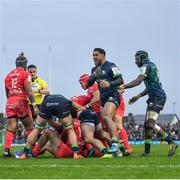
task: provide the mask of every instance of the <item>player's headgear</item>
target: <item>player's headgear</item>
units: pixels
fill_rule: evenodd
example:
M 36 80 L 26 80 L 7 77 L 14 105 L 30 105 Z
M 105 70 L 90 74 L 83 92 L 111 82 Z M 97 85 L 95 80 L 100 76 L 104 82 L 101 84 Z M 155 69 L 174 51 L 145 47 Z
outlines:
M 137 51 L 135 55 L 136 59 L 138 62 L 138 66 L 141 67 L 143 65 L 144 61 L 148 59 L 148 53 L 147 52 L 143 50 L 138 50 L 140 51 Z
M 87 74 L 83 74 L 79 79 L 80 84 L 82 82 L 86 85 L 87 85 L 89 77 L 89 75 Z
M 27 67 L 27 63 L 28 61 L 26 57 L 25 57 L 23 52 L 22 51 L 19 55 L 19 57 L 17 57 L 15 63 L 17 68 L 18 67 L 22 67 L 26 69 Z

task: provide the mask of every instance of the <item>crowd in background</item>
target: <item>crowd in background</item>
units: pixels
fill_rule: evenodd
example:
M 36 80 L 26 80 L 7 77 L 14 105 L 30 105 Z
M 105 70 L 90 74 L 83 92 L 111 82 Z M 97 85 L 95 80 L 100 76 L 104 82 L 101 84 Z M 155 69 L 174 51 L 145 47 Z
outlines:
M 144 129 L 142 124 L 130 123 L 126 121 L 125 120 L 124 127 L 127 130 L 129 141 L 143 141 L 144 139 Z M 173 137 L 174 140 L 180 140 L 180 123 L 173 124 L 173 125 L 163 123 L 159 123 L 161 124 L 157 124 L 164 130 Z M 26 138 L 24 129 L 21 123 L 18 124 L 19 127 L 16 129 L 18 129 L 15 135 L 15 137 L 13 141 L 14 144 L 21 144 L 26 142 Z M 153 136 L 153 140 L 160 140 L 160 138 L 155 135 Z
M 127 131 L 128 135 L 129 141 L 143 141 L 144 139 L 144 128 L 142 124 L 132 124 L 124 123 L 124 126 Z M 158 124 L 160 127 L 173 137 L 174 140 L 180 140 L 180 123 L 173 124 L 173 125 L 162 123 Z M 153 138 L 151 139 L 154 140 L 159 140 L 161 139 L 154 134 Z
M 132 114 L 131 113 L 125 118 L 124 123 L 124 127 L 126 130 L 128 134 L 129 141 L 143 141 L 144 137 L 144 131 L 143 124 L 138 124 L 134 122 L 134 119 Z M 174 140 L 180 140 L 180 122 L 179 122 L 175 124 L 165 123 L 159 123 L 158 125 L 169 134 L 173 137 Z M 13 141 L 14 144 L 22 144 L 26 142 L 26 137 L 24 128 L 21 122 L 19 122 L 18 125 L 17 131 L 15 135 L 15 137 Z M 2 134 L 2 130 L 5 125 L 2 124 L 4 124 L 2 120 L 0 122 L 0 131 Z M 160 138 L 155 135 L 153 136 L 153 140 L 160 140 Z

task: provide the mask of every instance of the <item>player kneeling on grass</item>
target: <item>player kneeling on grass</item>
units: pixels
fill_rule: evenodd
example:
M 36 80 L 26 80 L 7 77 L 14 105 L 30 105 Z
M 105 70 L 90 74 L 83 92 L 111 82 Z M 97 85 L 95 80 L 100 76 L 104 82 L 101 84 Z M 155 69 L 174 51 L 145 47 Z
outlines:
M 53 155 L 57 158 L 69 158 L 73 157 L 73 152 L 70 144 L 68 143 L 64 143 L 59 134 L 55 133 L 54 131 L 50 129 L 46 129 L 36 144 L 32 150 L 32 153 L 34 157 L 35 157 L 45 152 L 46 151 L 50 152 Z M 79 155 L 79 157 L 83 158 L 83 156 Z
M 76 135 L 72 126 L 73 124 L 72 118 L 70 113 L 70 109 L 73 104 L 71 101 L 67 100 L 64 96 L 57 94 L 55 95 L 47 95 L 44 99 L 41 105 L 40 112 L 36 120 L 36 126 L 28 138 L 27 143 L 27 148 L 26 146 L 23 150 L 17 151 L 15 151 L 15 157 L 18 158 L 25 158 L 28 156 L 32 156 L 32 152 L 30 149 L 35 143 L 38 136 L 47 123 L 50 125 L 54 126 L 54 118 L 52 117 L 56 117 L 61 120 L 60 121 L 65 129 L 67 130 L 68 136 L 68 140 L 72 148 L 73 154 L 75 155 L 73 155 L 75 159 L 80 158 L 79 153 L 79 147 L 78 147 Z

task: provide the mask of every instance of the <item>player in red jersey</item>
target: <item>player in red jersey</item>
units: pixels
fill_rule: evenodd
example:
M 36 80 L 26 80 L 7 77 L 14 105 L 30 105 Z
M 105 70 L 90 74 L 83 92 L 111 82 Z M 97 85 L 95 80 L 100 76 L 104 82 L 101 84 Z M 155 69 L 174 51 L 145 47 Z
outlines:
M 33 156 L 35 156 L 35 157 L 44 152 L 47 151 L 54 155 L 57 158 L 71 158 L 73 157 L 73 153 L 72 148 L 69 142 L 68 141 L 68 135 L 66 130 L 63 130 L 61 134 L 61 135 L 56 133 L 52 130 L 50 129 L 46 129 L 38 141 L 35 146 L 32 150 Z M 74 122 L 73 127 L 75 131 L 77 138 L 78 143 L 80 150 L 80 154 L 82 150 L 83 143 L 81 139 L 81 133 L 80 124 L 78 119 L 74 119 L 73 122 Z M 80 159 L 81 158 L 83 157 L 79 155 Z M 60 125 L 59 125 L 60 127 L 62 126 Z
M 86 106 L 86 108 L 90 108 L 94 110 L 97 114 L 104 130 L 106 130 L 106 126 L 104 121 L 102 119 L 100 112 L 100 97 L 98 85 L 96 82 L 90 87 L 87 88 L 88 78 L 89 80 L 89 76 L 88 74 L 84 74 L 79 78 L 79 82 L 81 86 L 84 90 L 87 90 L 87 95 L 90 101 Z
M 125 149 L 127 150 L 125 154 L 128 155 L 130 155 L 132 153 L 132 149 L 130 145 L 129 145 L 127 133 L 125 129 L 123 127 L 123 118 L 125 111 L 125 104 L 124 99 L 122 93 L 120 96 L 120 102 L 121 102 L 118 108 L 117 109 L 113 119 L 117 127 L 119 135 L 120 135 L 120 138 L 124 144 Z
M 78 111 L 77 114 L 79 120 L 80 120 L 82 135 L 86 143 L 92 144 L 94 147 L 100 150 L 102 154 L 100 155 L 104 155 L 106 156 L 102 156 L 107 158 L 112 157 L 112 154 L 109 155 L 107 151 L 107 147 L 101 142 L 104 141 L 108 142 L 109 146 L 111 143 L 110 138 L 107 132 L 104 131 L 98 117 L 97 112 L 92 109 L 90 109 L 82 108 L 82 111 Z M 88 102 L 89 98 L 86 96 L 80 95 L 82 96 L 76 96 L 71 98 L 71 102 L 72 101 L 82 106 L 86 106 Z
M 11 157 L 10 150 L 13 138 L 17 128 L 17 123 L 18 119 L 20 119 L 24 126 L 26 130 L 26 135 L 28 136 L 32 130 L 33 126 L 33 122 L 32 117 L 29 106 L 29 103 L 28 98 L 33 105 L 34 111 L 36 113 L 38 113 L 37 105 L 36 107 L 35 102 L 33 92 L 31 86 L 31 77 L 28 72 L 26 72 L 27 63 L 27 59 L 22 52 L 16 60 L 16 68 L 9 73 L 5 78 L 5 87 L 7 99 L 6 108 L 6 112 L 8 120 L 6 133 L 4 147 L 4 152 L 3 157 Z

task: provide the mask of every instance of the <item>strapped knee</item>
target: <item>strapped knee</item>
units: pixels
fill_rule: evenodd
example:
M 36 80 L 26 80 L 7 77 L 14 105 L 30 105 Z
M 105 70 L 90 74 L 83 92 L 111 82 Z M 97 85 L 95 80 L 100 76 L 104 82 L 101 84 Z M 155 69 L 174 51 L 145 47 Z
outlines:
M 155 125 L 155 120 L 153 119 L 147 119 L 145 123 L 145 138 L 147 139 L 151 139 L 153 135 L 153 129 Z

